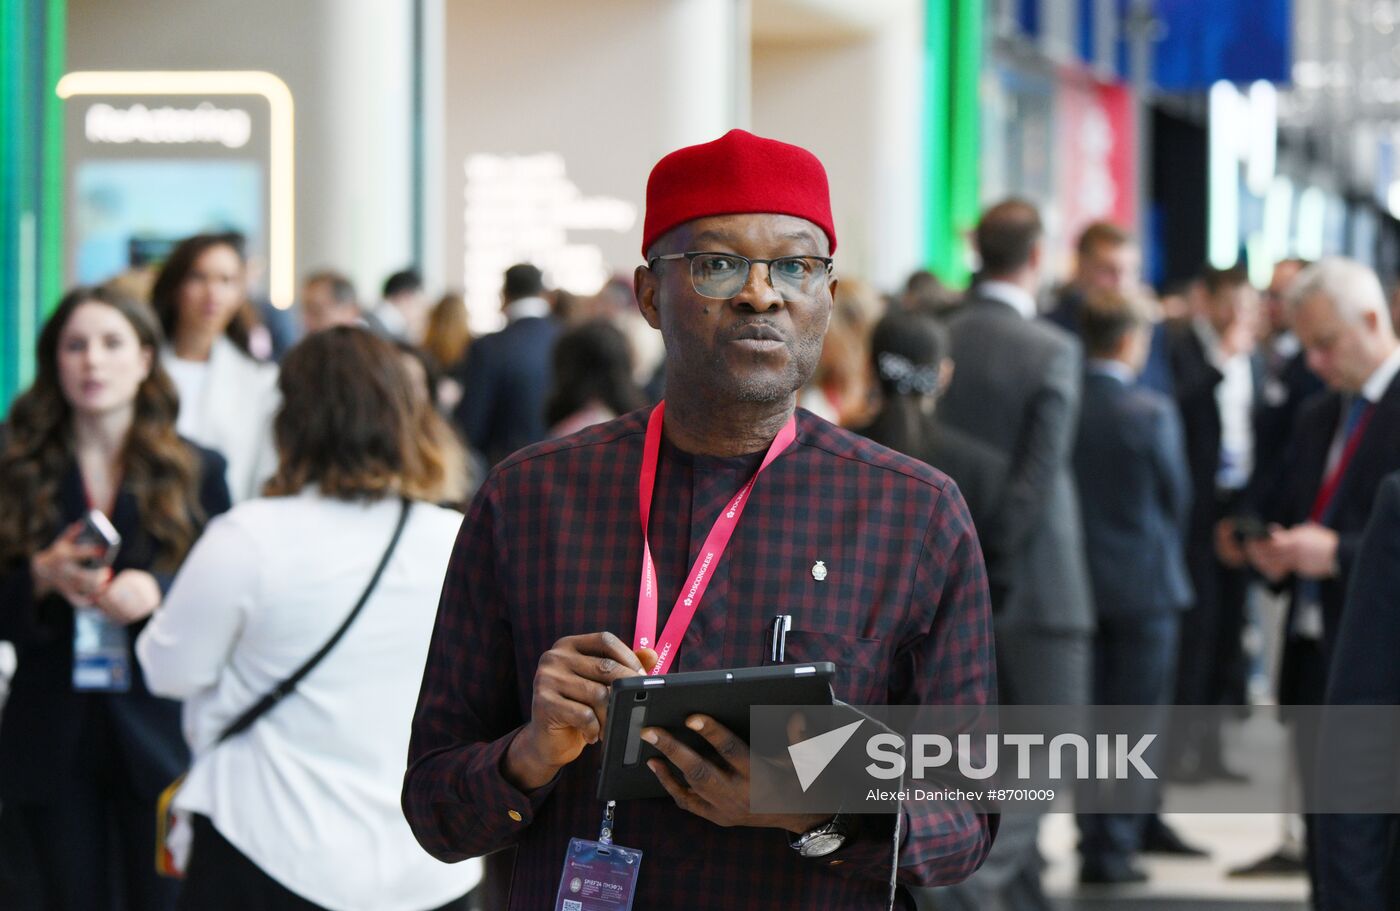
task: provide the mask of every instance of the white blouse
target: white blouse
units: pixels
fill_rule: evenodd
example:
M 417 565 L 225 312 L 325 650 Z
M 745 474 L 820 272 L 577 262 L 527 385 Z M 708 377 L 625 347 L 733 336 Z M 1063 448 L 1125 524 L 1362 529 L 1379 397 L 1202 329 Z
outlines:
M 273 420 L 281 402 L 278 387 L 277 365 L 258 362 L 245 354 L 223 336 L 214 341 L 208 362 L 190 362 L 179 359 L 168 345 L 161 353 L 162 362 L 175 383 L 181 400 L 177 428 L 182 435 L 203 446 L 219 452 L 227 462 L 226 480 L 234 503 L 258 496 L 264 483 L 276 471 L 277 459 L 273 436 Z
M 330 499 L 311 488 L 299 496 L 250 500 L 213 520 L 195 545 L 161 606 L 135 645 L 150 689 L 164 696 L 184 699 L 184 729 L 196 760 L 176 800 L 177 808 L 206 815 L 225 838 L 286 888 L 334 911 L 424 911 L 468 892 L 481 878 L 480 861 L 444 865 L 421 850 L 399 808 L 410 730 L 446 566 L 462 519 L 459 513 L 423 503 L 414 504 L 401 540 L 369 602 L 339 644 L 286 699 L 243 733 L 216 747 L 213 741 L 231 720 L 295 670 L 335 632 L 358 599 L 390 539 L 400 506 L 395 498 L 365 504 Z

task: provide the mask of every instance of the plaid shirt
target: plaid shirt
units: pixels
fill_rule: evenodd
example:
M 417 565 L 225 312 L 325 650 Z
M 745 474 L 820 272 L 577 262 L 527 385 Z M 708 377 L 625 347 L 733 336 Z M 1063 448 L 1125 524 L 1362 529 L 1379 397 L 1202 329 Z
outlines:
M 590 746 L 552 782 L 529 794 L 514 788 L 499 771 L 508 744 L 528 718 L 537 659 L 563 636 L 607 630 L 630 642 L 635 625 L 642 543 L 636 498 L 647 412 L 640 411 L 560 440 L 534 445 L 505 460 L 489 477 L 468 511 L 447 573 L 414 724 L 403 796 L 404 813 L 425 849 L 449 862 L 519 845 L 509 908 L 552 908 L 570 837 L 596 838 L 603 806 L 594 798 L 602 746 Z M 990 610 L 982 554 L 961 495 L 943 474 L 799 411 L 797 440 L 764 473 L 679 650 L 673 671 L 760 665 L 774 613 L 794 615 L 786 651 L 791 661 L 832 660 L 839 667 L 835 695 L 852 704 L 986 704 L 995 695 Z M 830 857 L 808 860 L 789 848 L 790 833 L 774 829 L 719 828 L 663 799 L 619 804 L 615 842 L 645 851 L 635 908 L 818 909 L 884 908 L 888 899 L 894 817 L 865 817 L 860 835 Z M 650 529 L 663 617 L 717 515 L 761 461 L 762 454 L 733 458 L 691 456 L 663 443 Z M 991 844 L 991 821 L 972 812 L 905 806 L 900 882 L 931 885 L 958 882 L 977 868 Z M 827 567 L 824 581 L 813 576 L 818 559 Z

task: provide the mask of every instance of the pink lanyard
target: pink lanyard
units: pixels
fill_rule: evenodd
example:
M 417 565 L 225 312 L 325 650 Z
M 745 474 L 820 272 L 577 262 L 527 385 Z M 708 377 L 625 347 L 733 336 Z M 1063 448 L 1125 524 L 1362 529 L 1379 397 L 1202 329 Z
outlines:
M 659 640 L 656 639 L 658 604 L 654 566 L 648 542 L 649 518 L 659 459 L 665 402 L 656 405 L 649 418 L 639 485 L 640 513 L 644 547 L 634 648 L 653 648 L 658 653 L 658 661 L 651 674 L 664 674 L 674 657 L 748 502 L 749 494 L 760 475 L 793 441 L 796 435 L 795 418 L 791 416 L 770 446 L 757 471 L 732 499 L 727 508 L 714 523 L 675 603 Z

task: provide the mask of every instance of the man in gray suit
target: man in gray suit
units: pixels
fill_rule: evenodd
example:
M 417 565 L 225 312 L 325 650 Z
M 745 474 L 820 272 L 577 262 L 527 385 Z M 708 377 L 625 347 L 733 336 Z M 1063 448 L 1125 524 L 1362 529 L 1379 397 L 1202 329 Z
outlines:
M 947 317 L 952 359 L 958 366 L 940 410 L 946 423 L 1003 453 L 1010 462 L 997 541 L 988 543 L 1002 556 L 1002 579 L 991 580 L 1002 601 L 993 604 L 1000 701 L 1004 704 L 1085 704 L 1088 696 L 1093 616 L 1078 507 L 1070 465 L 1082 380 L 1080 343 L 1063 329 L 1037 318 L 1035 296 L 1040 284 L 1043 230 L 1037 210 L 1027 202 L 1009 199 L 986 211 L 974 235 L 983 268 L 965 300 Z M 1004 816 L 996 843 L 982 869 L 963 885 L 937 892 L 937 908 L 1049 909 L 1039 881 L 1043 864 L 1036 847 L 1039 818 L 1027 813 Z

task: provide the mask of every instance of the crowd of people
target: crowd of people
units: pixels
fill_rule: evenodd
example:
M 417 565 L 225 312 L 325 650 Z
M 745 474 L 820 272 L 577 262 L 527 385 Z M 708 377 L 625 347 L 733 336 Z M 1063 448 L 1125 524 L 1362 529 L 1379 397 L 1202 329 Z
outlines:
M 0 723 L 0 906 L 19 909 L 373 908 L 401 911 L 462 906 L 480 871 L 436 861 L 519 844 L 522 865 L 544 856 L 521 834 L 548 795 L 581 802 L 593 781 L 568 774 L 537 760 L 548 739 L 496 739 L 531 720 L 529 667 L 510 655 L 594 656 L 629 674 L 645 665 L 614 638 L 553 646 L 560 606 L 583 598 L 630 631 L 636 556 L 586 529 L 602 494 L 568 486 L 591 475 L 633 485 L 649 412 L 665 396 L 668 434 L 657 485 L 670 492 L 657 564 L 682 570 L 724 497 L 760 467 L 749 439 L 718 436 L 703 414 L 711 403 L 760 401 L 762 388 L 716 386 L 713 311 L 792 308 L 798 351 L 796 434 L 827 497 L 910 524 L 910 562 L 937 559 L 928 579 L 968 572 L 954 619 L 967 638 L 933 641 L 909 693 L 1026 704 L 1216 705 L 1174 726 L 1162 758 L 1176 781 L 1236 779 L 1221 737 L 1230 709 L 1258 697 L 1264 640 L 1282 641 L 1275 697 L 1285 704 L 1400 700 L 1394 680 L 1373 673 L 1396 648 L 1381 573 L 1394 575 L 1400 435 L 1400 345 L 1378 276 L 1353 260 L 1282 261 L 1262 296 L 1242 269 L 1207 269 L 1178 293 L 1158 299 L 1140 280 L 1137 240 L 1108 222 L 1082 232 L 1073 274 L 1051 293 L 1040 212 L 1016 198 L 988 207 L 973 236 L 980 270 L 964 294 L 922 271 L 887 295 L 833 269 L 829 211 L 738 207 L 822 228 L 775 260 L 745 259 L 771 239 L 735 214 L 693 210 L 648 230 L 647 266 L 585 298 L 549 288 L 539 268 L 521 262 L 502 276 L 503 330 L 472 339 L 460 294 L 431 299 L 414 270 L 391 275 L 372 304 L 339 272 L 318 270 L 303 281 L 294 332 L 249 298 L 242 240 L 232 233 L 193 236 L 175 246 L 139 302 L 115 286 L 74 288 L 55 308 L 38 341 L 36 380 L 11 406 L 0 442 L 0 638 L 15 644 L 19 664 Z M 918 875 L 919 908 L 1045 908 L 1035 815 L 1004 816 L 994 839 L 969 816 L 960 876 Z M 1395 864 L 1385 819 L 1308 818 L 1300 853 L 1320 908 L 1369 908 Z M 1143 881 L 1142 852 L 1200 855 L 1156 814 L 1080 816 L 1081 883 L 1111 885 Z M 873 632 L 886 622 L 875 606 L 861 633 L 812 632 L 871 668 L 845 681 L 851 701 L 891 701 Z M 939 541 L 976 540 L 942 554 L 922 549 L 928 465 L 952 478 L 959 492 Z M 450 597 L 486 599 L 509 583 L 553 620 L 468 612 Z M 730 557 L 736 575 L 823 535 L 799 525 L 760 551 Z M 884 446 L 911 459 L 891 464 L 914 480 L 903 494 L 844 467 L 886 460 Z M 985 619 L 996 666 L 953 681 L 930 669 L 992 652 L 979 637 Z M 676 315 L 666 275 L 690 270 L 695 314 Z M 1302 779 L 1315 764 L 1317 732 L 1298 725 L 1293 744 Z M 182 775 L 162 844 L 152 841 L 159 798 Z M 720 856 L 769 856 L 770 842 L 736 835 Z M 764 475 L 798 513 L 806 479 Z M 760 353 L 786 339 L 775 329 L 725 340 Z M 480 733 L 456 780 L 455 726 Z M 852 580 L 843 594 L 881 603 L 891 595 Z M 583 567 L 549 568 L 569 549 L 595 554 Z M 93 510 L 109 520 L 120 544 L 92 536 Z M 636 456 L 605 456 L 602 442 L 637 440 Z M 800 311 L 830 290 L 828 321 Z M 728 251 L 693 262 L 700 235 Z M 986 582 L 961 562 L 979 547 Z M 654 864 L 686 864 L 684 854 L 655 850 Z M 673 203 L 649 189 L 648 218 Z M 185 879 L 157 875 L 157 852 Z M 548 825 L 594 813 L 586 802 Z M 575 632 L 611 629 L 590 616 Z M 879 870 L 878 851 L 851 864 Z M 497 865 L 499 899 L 513 879 Z

